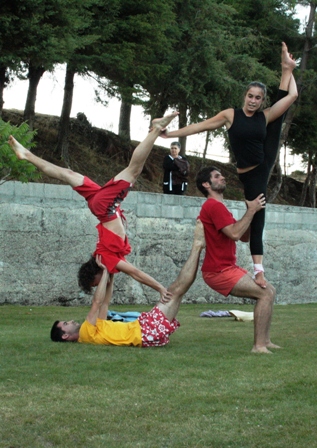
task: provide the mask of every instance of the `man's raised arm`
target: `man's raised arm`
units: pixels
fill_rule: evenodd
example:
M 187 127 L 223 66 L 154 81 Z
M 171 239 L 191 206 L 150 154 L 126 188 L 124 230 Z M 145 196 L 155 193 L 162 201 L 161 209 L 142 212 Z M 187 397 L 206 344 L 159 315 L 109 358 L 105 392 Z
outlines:
M 94 293 L 91 308 L 87 316 L 86 320 L 93 325 L 96 325 L 97 318 L 105 319 L 107 315 L 108 308 L 112 297 L 113 283 L 113 276 L 110 276 L 105 266 L 101 262 L 101 257 L 97 255 L 96 260 L 97 264 L 102 270 L 102 276 L 98 285 Z

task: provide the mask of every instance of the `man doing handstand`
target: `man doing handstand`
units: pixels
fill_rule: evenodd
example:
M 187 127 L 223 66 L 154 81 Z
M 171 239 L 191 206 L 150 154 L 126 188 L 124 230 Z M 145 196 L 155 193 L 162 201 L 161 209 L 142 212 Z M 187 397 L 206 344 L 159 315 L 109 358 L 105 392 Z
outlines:
M 169 337 L 180 325 L 176 318 L 183 296 L 194 282 L 198 267 L 200 253 L 205 246 L 203 224 L 198 220 L 196 224 L 194 239 L 189 257 L 176 279 L 168 289 L 173 297 L 168 301 L 160 301 L 151 311 L 141 313 L 138 319 L 132 322 L 115 322 L 107 320 L 107 313 L 112 294 L 113 276 L 109 276 L 106 268 L 100 261 L 100 257 L 95 258 L 102 271 L 101 279 L 95 291 L 91 307 L 84 323 L 80 324 L 74 321 L 56 321 L 51 330 L 51 339 L 56 342 L 75 342 L 105 345 L 149 347 L 166 345 L 169 341 Z
M 8 142 L 19 159 L 27 160 L 48 176 L 67 183 L 76 191 L 85 198 L 91 211 L 99 219 L 98 230 L 98 239 L 95 251 L 89 261 L 82 265 L 78 273 L 79 286 L 86 292 L 90 292 L 92 287 L 98 285 L 103 272 L 96 262 L 96 256 L 100 255 L 101 262 L 110 274 L 121 272 L 128 274 L 136 280 L 154 289 L 160 293 L 162 299 L 170 297 L 165 288 L 150 276 L 135 267 L 124 258 L 132 251 L 128 240 L 123 222 L 125 219 L 120 205 L 139 176 L 150 153 L 156 139 L 178 113 L 175 112 L 162 118 L 153 120 L 151 129 L 144 141 L 139 144 L 134 151 L 128 166 L 102 187 L 95 183 L 87 177 L 72 170 L 57 166 L 38 157 L 17 142 L 11 135 Z

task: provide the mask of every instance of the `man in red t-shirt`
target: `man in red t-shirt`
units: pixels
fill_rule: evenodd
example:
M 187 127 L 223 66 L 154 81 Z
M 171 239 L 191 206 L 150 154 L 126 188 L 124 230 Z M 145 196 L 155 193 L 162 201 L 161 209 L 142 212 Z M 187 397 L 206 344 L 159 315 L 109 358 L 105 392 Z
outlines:
M 206 245 L 206 253 L 202 268 L 203 279 L 211 288 L 225 296 L 230 295 L 249 298 L 256 300 L 254 311 L 254 344 L 251 352 L 260 353 L 271 353 L 270 348 L 280 348 L 271 342 L 269 334 L 274 300 L 276 295 L 275 288 L 268 282 L 265 287 L 260 287 L 246 270 L 236 265 L 236 241 L 249 242 L 249 236 L 250 224 L 256 212 L 264 208 L 266 203 L 263 193 L 252 201 L 246 201 L 247 210 L 242 218 L 236 221 L 223 202 L 223 196 L 226 186 L 225 179 L 217 168 L 211 166 L 201 170 L 196 177 L 196 183 L 197 187 L 207 199 L 201 209 L 199 218 L 204 226 Z
M 85 176 L 72 170 L 57 166 L 38 157 L 19 143 L 11 135 L 8 142 L 19 159 L 27 160 L 48 176 L 67 183 L 76 191 L 85 198 L 90 209 L 100 222 L 97 226 L 98 232 L 98 239 L 95 251 L 89 261 L 82 265 L 78 273 L 79 286 L 86 292 L 90 292 L 92 287 L 98 285 L 103 272 L 95 261 L 96 256 L 100 255 L 102 264 L 106 267 L 109 274 L 123 272 L 129 275 L 139 282 L 149 286 L 159 292 L 162 300 L 171 298 L 166 288 L 149 275 L 138 269 L 126 260 L 125 256 L 132 251 L 126 235 L 124 224 L 125 219 L 121 207 L 121 203 L 141 173 L 156 139 L 171 121 L 177 116 L 177 111 L 162 118 L 154 119 L 150 131 L 144 140 L 135 148 L 128 166 L 102 187 Z

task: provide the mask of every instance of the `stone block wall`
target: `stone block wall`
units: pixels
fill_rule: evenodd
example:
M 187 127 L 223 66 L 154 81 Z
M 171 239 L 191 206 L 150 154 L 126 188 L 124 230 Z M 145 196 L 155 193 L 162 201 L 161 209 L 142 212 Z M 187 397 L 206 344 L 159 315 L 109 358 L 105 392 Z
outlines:
M 97 232 L 95 228 L 97 221 L 87 208 L 85 200 L 67 186 L 29 183 L 8 182 L 0 186 L 0 303 L 16 303 L 28 305 L 67 305 L 90 304 L 91 297 L 82 293 L 77 286 L 77 271 L 82 262 L 87 261 L 95 247 Z M 128 225 L 127 232 L 133 249 L 128 260 L 166 286 L 174 280 L 189 254 L 195 222 L 204 198 L 194 197 L 184 197 L 131 191 L 123 204 Z M 315 273 L 317 266 L 317 209 L 274 205 L 268 204 L 265 233 L 265 262 L 266 276 L 277 289 L 277 302 L 282 304 L 291 303 L 305 303 L 317 301 L 317 282 Z M 158 293 L 120 273 L 115 276 L 114 303 L 134 303 L 154 304 L 158 299 Z M 196 281 L 184 298 L 184 302 L 223 303 L 244 303 L 245 300 L 232 297 L 225 298 L 211 290 L 203 281 L 199 269 Z M 238 242 L 238 264 L 250 270 L 252 266 L 248 245 Z M 227 206 L 238 220 L 245 212 L 245 203 L 237 201 L 226 201 Z

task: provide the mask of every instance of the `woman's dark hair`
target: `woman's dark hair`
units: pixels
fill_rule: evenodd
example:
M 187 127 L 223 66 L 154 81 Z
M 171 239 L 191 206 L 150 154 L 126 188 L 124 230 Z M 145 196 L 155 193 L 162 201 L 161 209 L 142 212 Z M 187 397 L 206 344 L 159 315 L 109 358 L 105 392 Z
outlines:
M 78 277 L 78 283 L 81 289 L 86 293 L 90 293 L 92 289 L 92 284 L 96 275 L 101 271 L 101 269 L 97 264 L 94 257 L 92 255 L 91 258 L 85 263 L 80 267 L 77 277 Z
M 67 340 L 62 338 L 63 334 L 65 334 L 65 333 L 61 328 L 57 326 L 60 322 L 58 319 L 57 321 L 55 321 L 51 329 L 51 331 L 50 336 L 52 341 L 57 342 L 66 342 Z
M 210 183 L 210 176 L 212 171 L 218 171 L 218 169 L 217 168 L 213 166 L 209 166 L 204 168 L 199 171 L 196 177 L 196 185 L 199 191 L 206 197 L 208 196 L 208 192 L 202 184 L 206 182 Z

